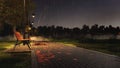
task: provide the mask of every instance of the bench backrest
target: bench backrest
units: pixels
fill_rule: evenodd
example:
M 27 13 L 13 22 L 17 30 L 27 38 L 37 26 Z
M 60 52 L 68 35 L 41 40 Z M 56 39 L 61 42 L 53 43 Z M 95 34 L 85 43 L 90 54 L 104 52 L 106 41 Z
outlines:
M 17 40 L 22 40 L 23 38 L 23 37 L 20 32 L 16 32 L 18 31 L 14 32 L 15 36 L 16 36 Z

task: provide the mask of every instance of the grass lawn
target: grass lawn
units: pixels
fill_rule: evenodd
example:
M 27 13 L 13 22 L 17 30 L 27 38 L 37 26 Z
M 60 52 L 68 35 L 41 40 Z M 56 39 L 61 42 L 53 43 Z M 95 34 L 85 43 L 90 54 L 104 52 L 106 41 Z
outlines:
M 31 68 L 31 58 L 30 53 L 7 53 L 3 52 L 5 49 L 13 47 L 14 43 L 15 42 L 0 42 L 1 43 L 0 46 L 0 68 Z
M 89 43 L 86 42 L 82 43 L 77 40 L 67 39 L 52 39 L 52 41 L 59 42 L 61 42 L 65 44 L 74 44 L 74 46 L 80 47 L 93 50 L 99 51 L 105 53 L 111 54 L 115 55 L 120 56 L 120 43 L 116 42 L 118 43 L 113 42 L 115 43 L 108 43 L 104 42 L 107 40 L 101 42 L 101 40 L 99 43 L 95 42 Z
M 120 44 L 116 43 L 111 44 L 109 43 L 78 43 L 80 44 L 76 46 L 81 47 L 88 49 L 99 51 L 105 53 L 111 54 L 115 55 L 120 56 Z

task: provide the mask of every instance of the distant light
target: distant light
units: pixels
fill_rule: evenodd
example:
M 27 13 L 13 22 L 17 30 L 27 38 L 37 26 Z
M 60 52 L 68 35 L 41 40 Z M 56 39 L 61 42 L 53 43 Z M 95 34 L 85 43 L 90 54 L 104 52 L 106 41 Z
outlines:
M 34 18 L 36 16 L 31 16 Z
M 35 16 L 35 14 L 32 14 L 33 19 Z
M 27 25 L 25 30 L 27 31 L 27 32 L 31 30 L 31 27 Z
M 28 27 L 28 30 L 31 30 L 31 27 Z

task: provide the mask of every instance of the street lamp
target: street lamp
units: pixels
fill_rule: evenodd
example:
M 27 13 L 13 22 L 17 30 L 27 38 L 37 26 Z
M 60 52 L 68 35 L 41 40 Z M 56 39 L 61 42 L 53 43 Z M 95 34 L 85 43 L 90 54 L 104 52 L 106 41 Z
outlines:
M 34 23 L 35 14 L 33 12 L 32 16 L 33 20 L 31 24 L 33 25 Z
M 32 20 L 31 25 L 33 29 L 33 27 L 35 15 L 33 12 L 32 14 L 31 18 L 32 16 Z M 33 35 L 34 31 L 35 30 L 31 29 L 31 35 Z
M 32 15 L 32 18 L 36 17 L 35 16 L 34 12 Z
M 31 24 L 33 25 L 34 24 L 33 20 Z

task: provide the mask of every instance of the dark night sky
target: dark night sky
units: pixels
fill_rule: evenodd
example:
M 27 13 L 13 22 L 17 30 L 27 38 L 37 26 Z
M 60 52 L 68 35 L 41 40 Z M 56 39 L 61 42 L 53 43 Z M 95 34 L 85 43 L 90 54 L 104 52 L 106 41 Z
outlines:
M 90 26 L 94 24 L 104 25 L 109 26 L 107 25 L 119 26 L 120 24 L 120 0 L 34 0 L 36 4 L 36 11 L 35 9 L 36 17 L 35 24 L 33 24 L 37 27 L 39 25 L 57 25 L 67 27 L 81 27 L 85 24 L 89 25 Z

